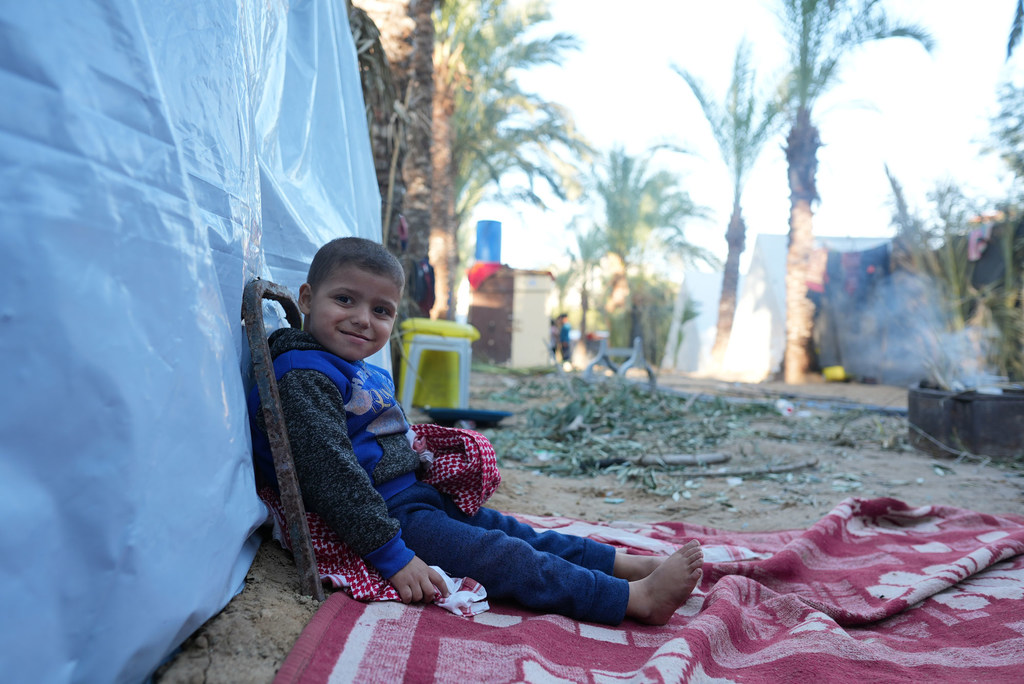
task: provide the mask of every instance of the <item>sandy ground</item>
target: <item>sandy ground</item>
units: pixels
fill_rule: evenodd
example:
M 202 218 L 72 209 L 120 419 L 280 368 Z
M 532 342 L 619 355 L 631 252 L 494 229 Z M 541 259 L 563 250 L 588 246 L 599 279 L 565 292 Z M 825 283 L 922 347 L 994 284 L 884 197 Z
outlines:
M 774 383 L 752 385 L 663 373 L 658 377 L 660 389 L 687 397 L 727 396 L 739 401 L 776 402 L 780 397 L 790 400 L 801 413 L 796 416 L 764 415 L 718 444 L 714 451 L 730 457 L 722 466 L 733 475 L 681 477 L 675 480 L 673 496 L 658 495 L 607 472 L 594 476 L 554 477 L 539 469 L 540 461 L 502 463 L 503 483 L 488 505 L 500 510 L 542 515 L 561 515 L 590 520 L 682 520 L 728 530 L 771 530 L 805 528 L 848 496 L 890 496 L 915 504 L 945 504 L 984 512 L 1024 514 L 1024 470 L 1009 463 L 940 458 L 914 450 L 906 444 L 906 388 L 848 384 L 816 384 L 797 387 Z M 289 554 L 271 540 L 262 544 L 249 573 L 245 590 L 184 643 L 179 654 L 155 675 L 156 682 L 271 682 L 301 631 L 317 609 L 317 602 L 298 594 L 298 577 Z M 515 394 L 518 385 L 565 381 L 554 374 L 541 379 L 474 371 L 471 389 L 472 408 L 508 410 L 515 414 L 484 434 L 502 431 L 511 434 L 522 426 L 530 402 L 550 401 L 550 395 L 524 399 Z M 815 420 L 838 415 L 849 416 L 838 424 Z M 782 473 L 759 473 L 774 464 L 783 464 Z M 869 406 L 876 410 L 850 411 L 856 405 Z M 428 422 L 426 416 L 413 414 L 413 422 Z

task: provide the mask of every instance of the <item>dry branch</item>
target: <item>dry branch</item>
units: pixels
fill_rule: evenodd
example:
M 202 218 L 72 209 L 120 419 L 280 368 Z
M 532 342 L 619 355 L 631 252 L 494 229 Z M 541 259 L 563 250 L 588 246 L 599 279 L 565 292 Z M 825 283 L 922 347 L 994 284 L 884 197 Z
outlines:
M 701 465 L 720 463 L 724 463 L 730 460 L 731 456 L 720 453 L 705 453 L 703 454 L 644 454 L 635 462 L 640 465 L 649 466 L 665 465 L 670 466 Z
M 791 464 L 753 468 L 741 468 L 710 470 L 678 471 L 678 475 L 690 477 L 734 477 L 783 473 L 810 467 L 816 466 L 818 462 L 816 458 L 807 461 Z

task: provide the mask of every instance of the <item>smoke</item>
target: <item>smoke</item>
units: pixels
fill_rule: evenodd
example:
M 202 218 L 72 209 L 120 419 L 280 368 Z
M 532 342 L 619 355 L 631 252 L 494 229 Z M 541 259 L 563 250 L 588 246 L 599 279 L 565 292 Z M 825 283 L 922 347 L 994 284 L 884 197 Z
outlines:
M 851 319 L 843 327 L 850 332 L 840 337 L 840 354 L 848 375 L 892 385 L 916 385 L 923 381 L 942 388 L 957 391 L 999 381 L 986 361 L 998 335 L 994 327 L 968 326 L 958 330 L 950 330 L 950 319 L 938 284 L 927 277 L 898 269 L 888 277 L 878 280 L 867 297 L 852 309 Z

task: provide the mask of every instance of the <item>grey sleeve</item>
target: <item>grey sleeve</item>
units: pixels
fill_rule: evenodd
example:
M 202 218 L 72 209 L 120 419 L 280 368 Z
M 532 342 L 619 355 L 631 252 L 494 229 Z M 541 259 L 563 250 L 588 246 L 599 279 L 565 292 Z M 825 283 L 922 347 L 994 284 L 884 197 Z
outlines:
M 289 440 L 304 501 L 308 510 L 318 513 L 336 534 L 362 557 L 381 547 L 401 531 L 399 523 L 389 516 L 385 502 L 358 462 L 348 435 L 345 409 L 340 391 L 328 377 L 318 371 L 294 370 L 285 374 L 278 383 Z
M 373 473 L 374 480 L 379 484 L 386 482 L 409 472 L 415 472 L 419 466 L 419 456 L 412 448 L 404 434 L 393 434 L 380 437 L 376 440 L 381 447 L 383 455 Z

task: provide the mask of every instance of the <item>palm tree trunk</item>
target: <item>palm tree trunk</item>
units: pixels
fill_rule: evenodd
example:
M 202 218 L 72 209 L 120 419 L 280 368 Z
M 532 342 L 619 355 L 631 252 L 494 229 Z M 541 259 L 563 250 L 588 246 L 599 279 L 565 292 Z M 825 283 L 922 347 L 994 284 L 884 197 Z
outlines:
M 424 153 L 422 149 L 413 147 L 425 140 L 429 154 L 430 109 L 425 115 L 414 108 L 422 105 L 422 77 L 413 78 L 422 68 L 423 49 L 426 45 L 431 77 L 426 80 L 427 87 L 432 87 L 432 60 L 433 24 L 430 20 L 426 27 L 421 26 L 421 18 L 410 16 L 415 11 L 429 10 L 433 3 L 413 0 L 352 0 L 352 4 L 364 11 L 377 27 L 390 70 L 394 92 L 402 107 L 391 106 L 388 111 L 373 112 L 374 123 L 371 129 L 371 141 L 382 198 L 382 222 L 389 249 L 401 254 L 396 228 L 400 213 L 404 213 L 409 229 L 407 251 L 416 258 L 426 255 L 430 223 L 429 210 L 425 213 L 422 207 L 425 196 L 429 200 L 429 168 L 427 166 L 428 182 L 424 183 L 417 165 Z M 400 117 L 397 110 L 404 110 L 405 114 Z M 415 181 L 416 188 L 410 187 L 411 180 Z M 429 106 L 432 95 L 425 99 Z M 420 35 L 428 29 L 429 35 Z
M 453 272 L 452 255 L 456 253 L 454 234 L 456 222 L 454 181 L 456 172 L 453 155 L 454 132 L 451 125 L 455 107 L 454 83 L 448 71 L 449 62 L 446 56 L 438 54 L 434 60 L 433 139 L 432 150 L 433 195 L 430 241 L 430 259 L 435 268 L 436 296 L 435 305 L 431 312 L 431 318 L 449 318 L 452 311 Z
M 580 339 L 585 349 L 588 328 L 587 327 L 587 319 L 590 306 L 590 302 L 589 291 L 585 283 L 580 287 L 580 305 L 581 309 L 580 332 Z
M 624 260 L 617 253 L 611 252 L 608 256 L 610 263 L 609 272 L 610 292 L 605 305 L 605 309 L 608 314 L 614 314 L 629 303 L 630 289 Z
M 790 225 L 786 280 L 786 341 L 784 361 L 784 378 L 787 383 L 799 384 L 805 382 L 811 361 L 810 348 L 812 337 L 814 307 L 807 295 L 807 280 L 808 266 L 813 246 L 813 213 L 812 204 L 817 198 L 816 184 L 817 150 L 820 145 L 818 130 L 810 121 L 810 111 L 801 107 L 788 137 L 786 150 L 791 194 Z
M 643 323 L 640 308 L 635 296 L 630 298 L 630 329 L 629 342 L 627 346 L 632 346 L 633 341 L 638 336 L 645 339 L 649 336 L 644 336 Z
M 735 200 L 732 214 L 726 236 L 728 247 L 727 257 L 724 269 L 718 315 L 716 336 L 712 351 L 712 359 L 716 368 L 721 369 L 729 342 L 734 321 L 738 286 L 740 258 L 745 248 L 745 223 L 742 216 L 738 195 Z
M 396 227 L 405 194 L 404 181 L 399 172 L 405 153 L 404 120 L 398 113 L 404 105 L 405 84 L 408 80 L 405 74 L 410 44 L 410 31 L 403 18 L 407 20 L 406 3 L 393 0 L 350 0 L 349 5 L 349 20 L 359 52 L 362 86 L 367 108 L 371 147 L 381 199 L 383 237 L 386 246 L 397 255 L 401 253 Z M 370 49 L 362 48 L 360 43 L 371 42 Z
M 407 138 L 408 150 L 402 169 L 407 188 L 404 204 L 409 233 L 409 250 L 415 256 L 427 254 L 427 244 L 431 226 L 431 211 L 432 165 L 431 161 L 433 82 L 433 58 L 434 28 L 432 16 L 434 0 L 410 0 L 408 4 L 409 17 L 413 20 L 412 49 L 409 55 L 408 107 L 409 121 Z
M 398 96 L 394 90 L 390 64 L 383 46 L 381 32 L 376 23 L 367 12 L 356 4 L 348 2 L 349 24 L 357 46 L 362 88 L 366 108 L 371 147 L 377 180 L 382 199 L 382 222 L 386 244 L 397 253 L 397 239 L 387 240 L 389 232 L 394 239 L 391 223 L 393 215 L 401 211 L 400 199 L 404 194 L 404 187 L 398 188 L 400 181 L 395 171 L 400 162 L 403 149 L 399 143 L 401 120 L 396 114 L 395 100 Z M 362 47 L 366 42 L 372 46 L 367 49 Z

